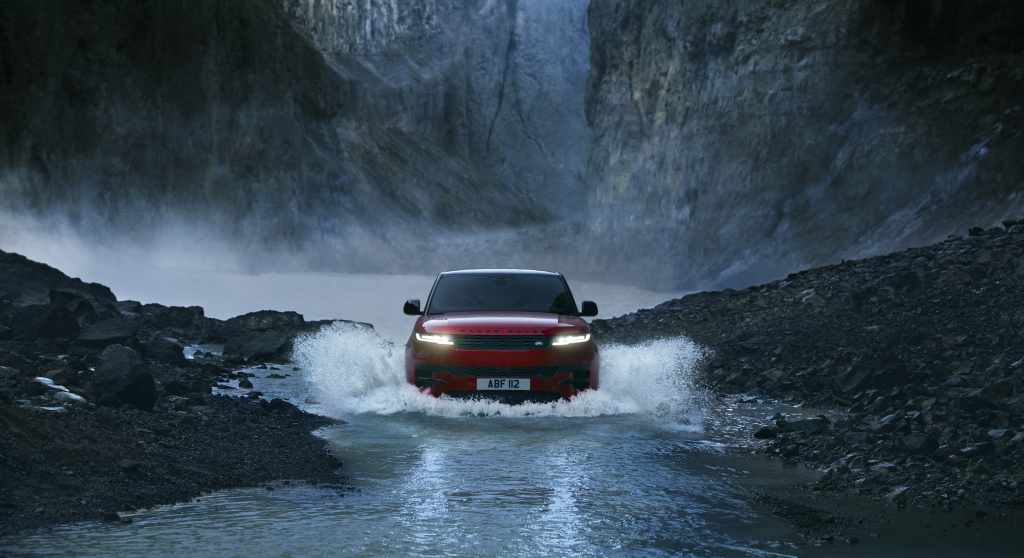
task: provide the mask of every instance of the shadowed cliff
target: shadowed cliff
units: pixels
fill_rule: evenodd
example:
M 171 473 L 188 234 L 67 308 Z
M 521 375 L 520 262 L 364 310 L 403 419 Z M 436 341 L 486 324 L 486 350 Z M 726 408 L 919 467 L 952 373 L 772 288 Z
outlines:
M 594 0 L 590 7 L 592 74 L 586 110 L 595 135 L 588 170 L 592 233 L 609 241 L 594 258 L 628 278 L 638 276 L 661 285 L 746 284 L 805 266 L 932 241 L 976 223 L 994 223 L 1021 210 L 1024 199 L 1024 169 L 1021 165 L 1024 83 L 1022 60 L 1024 10 L 1018 2 L 988 1 L 974 4 L 920 0 L 887 3 L 873 0 L 696 2 L 650 2 L 635 0 Z

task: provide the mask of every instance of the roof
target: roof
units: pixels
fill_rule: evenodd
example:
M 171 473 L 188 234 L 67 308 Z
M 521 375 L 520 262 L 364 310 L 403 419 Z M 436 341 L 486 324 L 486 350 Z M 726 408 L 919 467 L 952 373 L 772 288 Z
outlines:
M 520 269 L 462 269 L 460 270 L 453 270 L 441 273 L 441 275 L 464 274 L 527 274 L 546 275 L 559 276 L 560 274 L 548 271 Z

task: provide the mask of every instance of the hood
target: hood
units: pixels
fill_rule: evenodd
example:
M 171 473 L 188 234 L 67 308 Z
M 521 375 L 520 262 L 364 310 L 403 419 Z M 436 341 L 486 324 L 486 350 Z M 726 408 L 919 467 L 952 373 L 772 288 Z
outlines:
M 589 331 L 589 326 L 580 317 L 545 313 L 507 312 L 461 312 L 437 315 L 425 316 L 420 324 L 423 331 L 427 333 L 473 335 L 551 335 L 576 331 Z

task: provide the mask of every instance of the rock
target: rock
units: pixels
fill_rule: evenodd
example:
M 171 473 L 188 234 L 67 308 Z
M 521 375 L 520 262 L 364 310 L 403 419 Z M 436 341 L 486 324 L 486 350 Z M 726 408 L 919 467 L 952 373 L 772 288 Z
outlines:
M 979 396 L 993 403 L 999 400 L 1013 396 L 1015 389 L 1013 382 L 1006 380 L 999 380 L 991 383 L 983 387 L 978 393 Z
M 993 449 L 994 445 L 990 442 L 983 442 L 975 444 L 962 448 L 959 452 L 961 456 L 968 457 L 975 457 L 984 455 L 990 453 Z
M 172 364 L 181 364 L 185 362 L 184 351 L 184 344 L 172 337 L 156 336 L 143 344 L 142 351 L 146 358 Z
M 766 426 L 757 430 L 754 434 L 754 438 L 759 439 L 771 439 L 777 437 L 779 431 L 777 427 L 771 426 Z
M 130 405 L 143 410 L 152 410 L 157 398 L 156 388 L 153 376 L 143 369 L 142 362 L 138 354 L 130 348 L 120 345 L 110 345 L 100 354 L 100 362 L 92 382 L 91 390 L 97 403 L 111 406 Z
M 60 403 L 75 404 L 86 404 L 88 400 L 70 391 L 55 391 L 50 394 L 51 398 Z
M 1007 429 L 992 429 L 987 432 L 989 437 L 995 440 L 998 440 L 1003 438 L 1007 435 L 1008 431 Z
M 207 390 L 207 385 L 203 382 L 190 382 L 178 379 L 163 383 L 163 389 L 165 393 L 171 396 L 179 396 L 183 397 L 198 393 L 201 393 Z
M 186 397 L 175 395 L 169 395 L 161 400 L 169 407 L 176 410 L 184 410 L 189 406 L 190 399 Z
M 898 428 L 901 421 L 900 415 L 894 413 L 881 418 L 871 426 L 871 429 L 878 432 L 889 432 Z
M 936 450 L 938 446 L 937 442 L 933 437 L 923 434 L 909 434 L 901 438 L 901 446 L 904 451 L 908 453 L 925 455 L 930 454 Z
M 246 362 L 261 360 L 277 360 L 286 358 L 292 347 L 293 333 L 285 331 L 268 331 L 255 333 L 230 339 L 225 346 L 224 353 L 226 357 L 237 357 Z
M 34 335 L 43 338 L 57 338 L 72 339 L 78 336 L 81 330 L 76 316 L 67 309 L 59 308 L 47 308 L 39 318 L 34 328 Z
M 142 463 L 138 461 L 127 459 L 123 459 L 118 462 L 118 467 L 123 471 L 129 473 L 137 471 L 142 467 Z
M 830 420 L 823 416 L 791 421 L 782 421 L 777 424 L 780 430 L 787 432 L 800 432 L 812 434 L 822 433 L 828 431 L 831 426 Z
M 240 388 L 245 389 L 252 389 L 253 385 L 251 381 L 250 380 L 246 378 L 241 378 L 243 379 L 240 379 L 238 384 Z
M 293 312 L 259 311 L 236 317 L 226 321 L 218 328 L 221 336 L 225 339 L 224 357 L 229 361 L 245 362 L 262 361 L 286 361 L 290 355 L 293 338 L 300 334 L 317 330 L 330 322 L 306 322 L 300 314 Z
M 272 373 L 266 376 L 266 378 L 271 379 L 284 379 L 289 377 L 290 375 L 286 374 Z
M 104 347 L 108 345 L 124 343 L 133 340 L 139 328 L 139 321 L 123 318 L 113 318 L 93 324 L 82 331 L 75 343 L 93 347 Z
M 898 505 L 905 504 L 910 488 L 909 486 L 897 486 L 886 494 L 886 499 Z

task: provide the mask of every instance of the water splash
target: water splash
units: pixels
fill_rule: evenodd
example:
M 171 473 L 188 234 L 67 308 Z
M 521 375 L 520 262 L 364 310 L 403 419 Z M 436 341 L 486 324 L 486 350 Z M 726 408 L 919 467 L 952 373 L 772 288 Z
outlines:
M 466 400 L 424 395 L 404 380 L 403 349 L 383 339 L 371 329 L 338 323 L 296 340 L 294 356 L 296 362 L 306 370 L 320 412 L 336 416 L 365 413 L 386 414 L 416 412 L 445 417 L 474 416 L 524 417 L 535 416 L 583 417 L 625 414 L 647 415 L 668 427 L 689 430 L 699 430 L 702 424 L 705 393 L 694 386 L 694 371 L 702 353 L 699 346 L 684 337 L 654 341 L 634 346 L 610 345 L 601 347 L 601 389 L 584 393 L 568 401 L 512 405 L 486 400 Z

